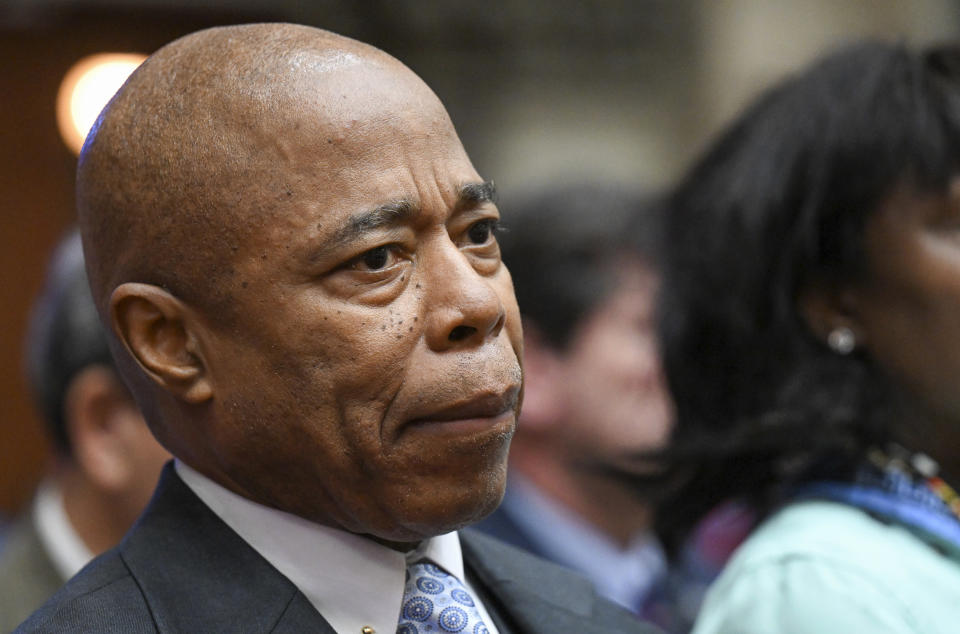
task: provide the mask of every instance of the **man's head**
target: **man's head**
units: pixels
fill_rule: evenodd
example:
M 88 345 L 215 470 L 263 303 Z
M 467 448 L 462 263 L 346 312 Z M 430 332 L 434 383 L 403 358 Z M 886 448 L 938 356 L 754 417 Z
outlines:
M 519 406 L 521 333 L 512 285 L 493 234 L 498 218 L 491 187 L 474 170 L 442 105 L 425 84 L 398 61 L 369 46 L 316 29 L 291 25 L 253 25 L 200 31 L 164 47 L 140 67 L 105 110 L 85 146 L 78 171 L 78 203 L 91 281 L 100 310 L 117 335 L 119 363 L 156 434 L 176 456 L 243 496 L 311 520 L 390 541 L 413 541 L 475 521 L 495 507 L 502 493 L 506 454 Z
M 89 546 L 110 546 L 123 534 L 149 500 L 161 468 L 169 456 L 152 437 L 131 396 L 115 372 L 104 332 L 91 298 L 86 276 L 79 234 L 72 232 L 61 242 L 51 260 L 44 288 L 33 309 L 26 346 L 28 376 L 39 408 L 47 425 L 57 459 L 53 475 L 69 507 L 75 501 L 86 507 L 83 512 L 91 516 L 87 525 L 96 527 L 95 533 L 83 534 Z M 91 517 L 101 512 L 110 516 Z
M 548 452 L 562 460 L 590 463 L 615 459 L 627 453 L 657 448 L 665 441 L 672 416 L 672 407 L 662 379 L 654 331 L 654 297 L 658 281 L 656 266 L 658 245 L 657 208 L 648 197 L 619 187 L 597 186 L 569 186 L 533 193 L 511 205 L 510 223 L 501 243 L 504 260 L 511 266 L 524 321 L 526 368 L 526 400 L 516 449 L 534 444 L 538 453 Z

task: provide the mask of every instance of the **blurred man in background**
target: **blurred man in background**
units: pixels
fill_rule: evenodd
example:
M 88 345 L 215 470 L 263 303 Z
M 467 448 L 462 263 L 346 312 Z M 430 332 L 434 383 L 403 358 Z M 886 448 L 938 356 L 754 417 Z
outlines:
M 11 526 L 0 552 L 0 631 L 9 632 L 94 557 L 118 542 L 146 504 L 169 454 L 154 440 L 128 392 L 116 374 L 87 283 L 79 235 L 73 232 L 62 242 L 52 258 L 45 286 L 33 309 L 27 343 L 28 376 L 49 433 L 54 454 L 49 474 L 38 490 L 31 508 Z
M 500 509 L 478 526 L 484 531 L 588 575 L 602 594 L 637 613 L 643 610 L 651 591 L 665 575 L 665 557 L 651 530 L 653 509 L 634 488 L 611 474 L 624 455 L 658 448 L 667 440 L 673 410 L 662 378 L 654 336 L 653 307 L 656 288 L 656 209 L 645 197 L 610 187 L 581 187 L 545 191 L 510 206 L 505 234 L 500 237 L 503 256 L 511 270 L 523 320 L 525 360 L 525 401 L 510 457 L 510 475 L 506 496 Z

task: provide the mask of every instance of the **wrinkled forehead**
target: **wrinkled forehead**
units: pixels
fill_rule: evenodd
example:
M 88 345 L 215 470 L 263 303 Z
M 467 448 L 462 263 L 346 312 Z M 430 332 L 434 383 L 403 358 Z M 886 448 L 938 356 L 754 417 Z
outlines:
M 411 179 L 419 182 L 422 173 L 445 173 L 454 165 L 470 165 L 446 111 L 432 92 L 415 76 L 407 70 L 306 56 L 300 58 L 304 65 L 318 65 L 322 71 L 304 73 L 284 87 L 284 93 L 273 97 L 274 112 L 271 116 L 249 115 L 254 120 L 250 126 L 238 125 L 235 132 L 248 166 L 262 165 L 261 178 L 275 185 L 301 183 L 327 198 L 336 191 L 338 198 L 348 198 L 352 191 L 365 197 L 381 189 L 379 203 L 411 195 L 416 189 Z

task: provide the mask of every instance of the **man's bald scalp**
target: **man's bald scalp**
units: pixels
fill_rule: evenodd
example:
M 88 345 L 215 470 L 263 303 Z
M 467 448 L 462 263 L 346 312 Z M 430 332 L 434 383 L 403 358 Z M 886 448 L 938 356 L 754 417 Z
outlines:
M 316 28 L 285 24 L 258 24 L 215 28 L 188 35 L 160 49 L 134 73 L 104 111 L 85 143 L 78 167 L 78 210 L 91 285 L 100 311 L 105 315 L 111 291 L 126 281 L 150 283 L 164 288 L 195 307 L 229 312 L 231 253 L 271 210 L 268 201 L 281 205 L 291 192 L 271 169 L 277 143 L 268 126 L 282 126 L 301 105 L 291 97 L 298 94 L 297 78 L 354 65 L 370 65 L 407 70 L 401 63 L 371 46 Z M 309 98 L 319 103 L 331 95 L 318 91 Z M 251 196 L 248 185 L 269 196 Z M 254 209 L 248 200 L 261 200 Z

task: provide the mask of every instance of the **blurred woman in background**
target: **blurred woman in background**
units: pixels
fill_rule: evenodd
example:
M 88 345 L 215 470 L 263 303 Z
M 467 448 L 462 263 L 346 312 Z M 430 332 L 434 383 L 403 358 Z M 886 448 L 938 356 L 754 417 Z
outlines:
M 960 49 L 935 48 L 915 54 L 902 46 L 869 42 L 837 53 L 768 92 L 723 134 L 675 191 L 667 221 L 661 320 L 665 371 L 676 402 L 678 422 L 673 440 L 673 471 L 683 482 L 660 516 L 661 531 L 678 545 L 707 511 L 728 499 L 747 500 L 763 520 L 735 554 L 708 596 L 695 631 L 699 633 L 880 632 L 949 632 L 960 622 L 960 503 L 951 487 L 960 487 Z

